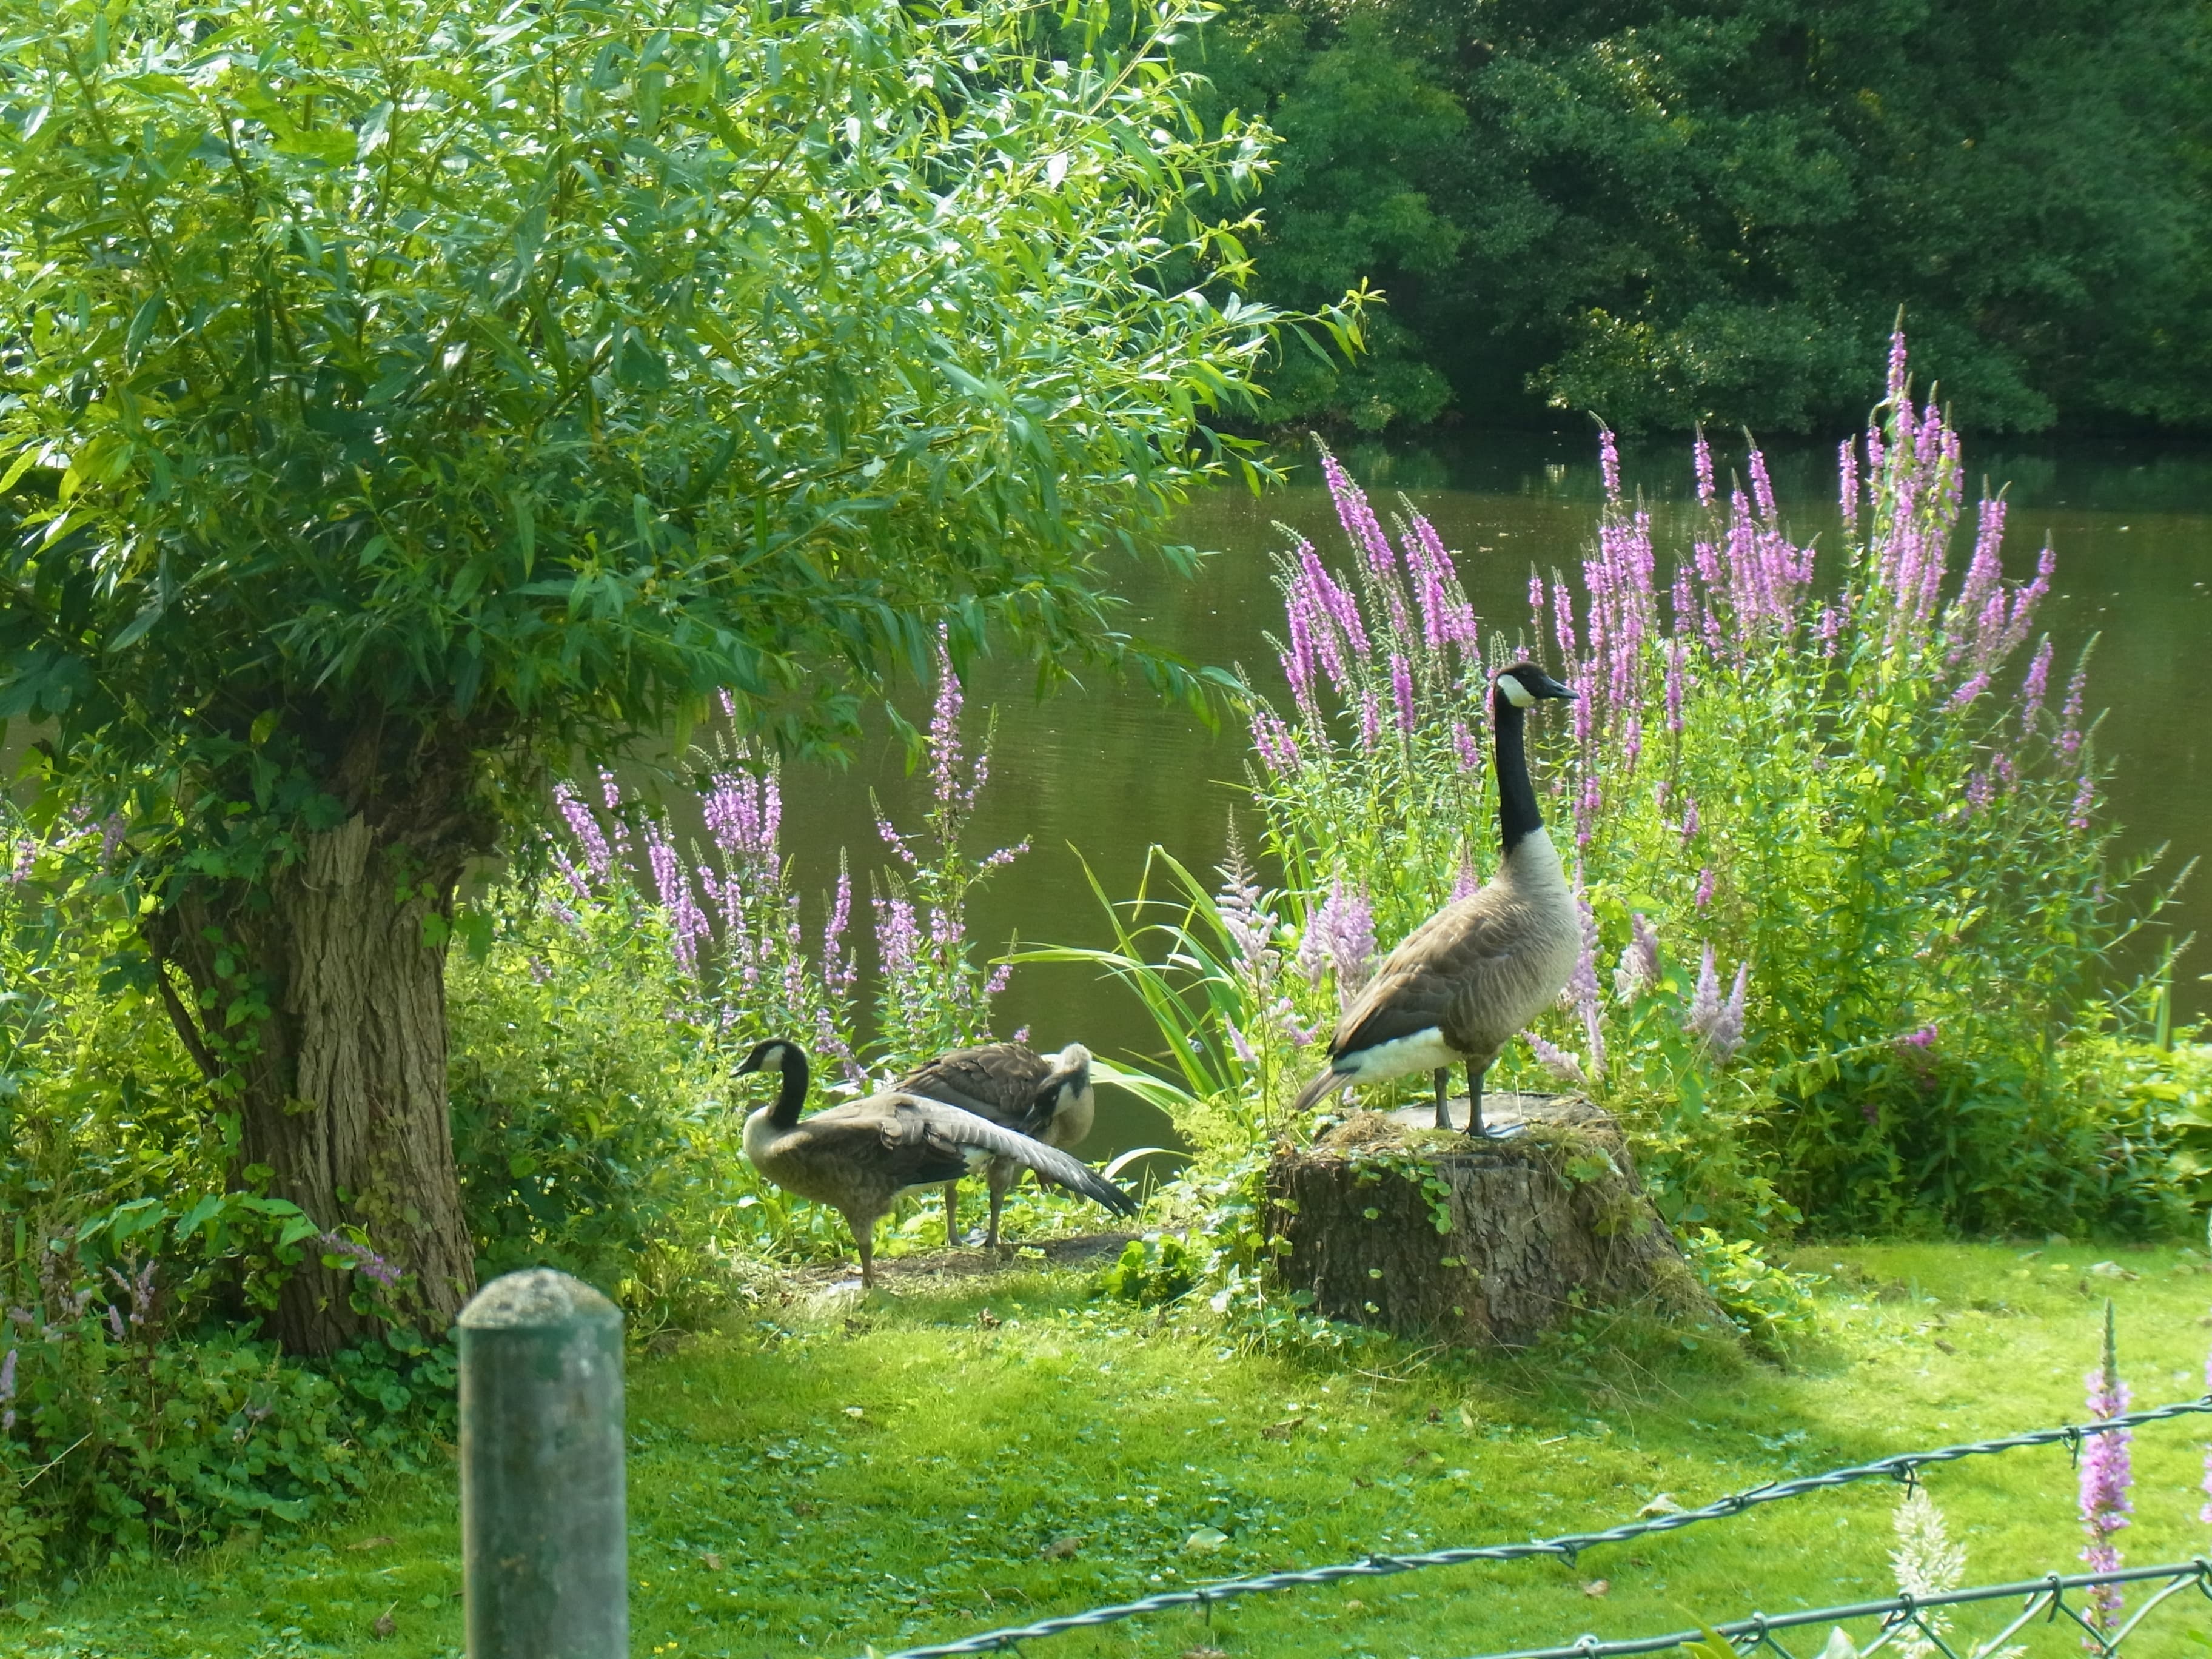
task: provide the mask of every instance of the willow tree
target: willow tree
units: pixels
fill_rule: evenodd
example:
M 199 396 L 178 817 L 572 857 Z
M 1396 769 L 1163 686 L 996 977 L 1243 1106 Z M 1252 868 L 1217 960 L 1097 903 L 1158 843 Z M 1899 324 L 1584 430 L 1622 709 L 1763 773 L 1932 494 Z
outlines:
M 33 723 L 45 809 L 109 821 L 112 861 L 100 877 L 135 907 L 141 981 L 167 1004 L 235 1139 L 235 1176 L 362 1236 L 410 1277 L 415 1316 L 442 1325 L 473 1286 L 447 1125 L 442 966 L 461 872 L 539 807 L 546 772 L 684 730 L 726 692 L 740 722 L 799 753 L 832 745 L 942 625 L 961 655 L 993 639 L 1056 675 L 1080 659 L 1130 662 L 1173 690 L 1190 676 L 1114 630 L 1109 559 L 1158 547 L 1152 532 L 1194 482 L 1245 459 L 1204 422 L 1240 397 L 1277 317 L 1229 299 L 1242 270 L 1235 226 L 1206 215 L 1263 166 L 1265 133 L 1198 125 L 1166 51 L 1200 8 L 1168 0 L 1130 21 L 1102 3 L 1067 59 L 1041 52 L 1033 9 L 998 0 L 645 4 L 642 0 L 0 0 L 0 495 L 6 495 L 0 714 Z M 367 1329 L 334 1272 L 311 1263 L 289 1284 L 276 1327 L 295 1349 L 325 1350 Z

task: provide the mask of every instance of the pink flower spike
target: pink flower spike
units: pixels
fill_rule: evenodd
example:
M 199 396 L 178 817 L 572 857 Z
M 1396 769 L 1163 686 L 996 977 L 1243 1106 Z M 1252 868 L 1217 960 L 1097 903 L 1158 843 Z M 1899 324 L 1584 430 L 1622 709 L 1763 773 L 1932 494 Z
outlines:
M 2132 1431 L 2120 1429 L 2088 1436 L 2080 1462 L 2079 1511 L 2089 1542 L 2081 1556 L 2094 1572 L 2118 1569 L 2123 1557 L 2111 1540 L 2130 1523 L 2132 1474 L 2129 1449 Z M 2104 1423 L 2126 1413 L 2130 1402 L 2130 1389 L 2119 1377 L 2117 1366 L 2116 1317 L 2111 1299 L 2106 1304 L 2105 1351 L 2101 1364 L 2086 1375 L 2087 1406 L 2092 1420 Z M 2088 1623 L 2093 1632 L 2108 1636 L 2120 1626 L 2123 1601 L 2118 1585 L 2098 1586 L 2087 1593 Z
M 1701 867 L 1694 902 L 1697 908 L 1702 909 L 1709 905 L 1713 895 L 1715 884 L 1714 873 L 1711 866 Z
M 1600 424 L 1600 461 L 1602 489 L 1605 501 L 1609 504 L 1617 503 L 1620 499 L 1620 469 L 1614 435 L 1611 430 Z

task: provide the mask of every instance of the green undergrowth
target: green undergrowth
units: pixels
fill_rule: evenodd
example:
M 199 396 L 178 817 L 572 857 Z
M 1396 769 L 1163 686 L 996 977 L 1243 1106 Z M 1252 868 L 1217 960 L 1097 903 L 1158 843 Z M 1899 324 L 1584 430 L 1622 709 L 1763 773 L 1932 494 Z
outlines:
M 1328 1363 L 1226 1349 L 1197 1325 L 1095 1295 L 1095 1271 L 903 1281 L 862 1303 L 790 1294 L 735 1313 L 722 1330 L 631 1361 L 632 1652 L 702 1656 L 884 1650 L 1224 1576 L 1613 1524 L 1666 1494 L 1687 1507 L 1741 1487 L 1888 1454 L 2078 1419 L 2107 1294 L 2118 1304 L 2122 1368 L 2142 1405 L 2202 1394 L 2212 1269 L 2189 1250 L 1901 1245 L 1800 1249 L 1790 1265 L 1819 1275 L 1820 1330 L 1782 1370 L 1726 1342 L 1593 1316 L 1527 1356 L 1450 1361 L 1385 1343 Z M 1589 1629 L 1613 1638 L 1888 1593 L 1893 1485 L 1872 1481 L 1583 1557 L 1416 1572 L 1151 1619 L 1026 1646 L 1033 1659 L 1189 1652 L 1433 1659 L 1569 1639 Z M 116 1572 L 0 1618 L 0 1656 L 67 1659 L 352 1654 L 423 1659 L 461 1650 L 460 1578 L 449 1448 L 447 1473 L 391 1481 L 331 1529 L 249 1538 L 165 1567 Z M 1926 1484 L 1969 1553 L 1969 1583 L 2074 1569 L 2081 1546 L 2068 1452 L 2057 1445 L 1934 1469 Z M 2211 1419 L 2138 1431 L 2135 1524 L 2118 1539 L 2131 1563 L 2186 1558 L 2212 1547 L 2197 1490 Z M 2130 1641 L 2131 1659 L 2198 1652 L 2183 1631 L 2202 1609 L 2169 1617 Z

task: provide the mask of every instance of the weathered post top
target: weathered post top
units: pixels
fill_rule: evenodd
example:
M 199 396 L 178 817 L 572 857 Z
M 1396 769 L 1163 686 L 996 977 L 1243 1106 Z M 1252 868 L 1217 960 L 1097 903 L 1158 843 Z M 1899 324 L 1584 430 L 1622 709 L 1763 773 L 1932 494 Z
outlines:
M 484 1286 L 465 1307 L 457 1321 L 463 1330 L 563 1328 L 580 1320 L 611 1322 L 618 1328 L 623 1316 L 618 1308 L 599 1291 L 564 1273 L 550 1268 L 535 1268 L 507 1273 Z
M 484 1287 L 459 1316 L 462 1524 L 469 1659 L 625 1659 L 628 1651 L 621 1312 L 605 1296 L 563 1273 L 540 1268 L 506 1275 Z

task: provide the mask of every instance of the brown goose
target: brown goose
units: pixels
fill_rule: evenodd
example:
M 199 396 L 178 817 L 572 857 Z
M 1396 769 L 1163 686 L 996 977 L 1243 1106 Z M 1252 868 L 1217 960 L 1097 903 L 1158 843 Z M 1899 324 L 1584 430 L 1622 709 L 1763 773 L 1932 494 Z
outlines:
M 1095 1115 L 1095 1094 L 1091 1079 L 1091 1054 L 1082 1044 L 1071 1044 L 1049 1059 L 1016 1042 L 948 1051 L 897 1079 L 893 1089 L 947 1103 L 1056 1147 L 1067 1150 L 1079 1144 L 1089 1133 Z M 986 1247 L 997 1247 L 1005 1194 L 1019 1178 L 1022 1165 L 1009 1158 L 993 1158 L 987 1172 L 990 1208 Z M 957 1245 L 957 1182 L 945 1187 L 945 1220 L 948 1246 Z
M 1124 1214 L 1135 1212 L 1137 1203 L 1126 1194 L 1066 1153 L 955 1106 L 896 1090 L 800 1118 L 811 1074 L 799 1045 L 780 1038 L 759 1043 L 738 1069 L 739 1076 L 777 1066 L 783 1079 L 776 1103 L 748 1116 L 742 1138 L 745 1155 L 762 1175 L 792 1193 L 833 1206 L 845 1216 L 858 1246 L 863 1285 L 873 1285 L 872 1228 L 905 1189 L 950 1182 L 993 1159 L 1006 1158 L 1047 1180 Z
M 1489 885 L 1432 915 L 1393 951 L 1340 1022 L 1330 1042 L 1331 1066 L 1301 1092 L 1295 1109 L 1303 1110 L 1334 1089 L 1433 1071 L 1437 1127 L 1451 1127 L 1445 1092 L 1450 1064 L 1465 1062 L 1470 1103 L 1469 1134 L 1482 1135 L 1482 1077 L 1505 1044 L 1559 994 L 1572 973 L 1581 949 L 1579 918 L 1557 854 L 1544 830 L 1525 761 L 1524 712 L 1541 699 L 1573 697 L 1573 691 L 1525 661 L 1496 675 L 1492 702 L 1504 863 Z

